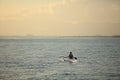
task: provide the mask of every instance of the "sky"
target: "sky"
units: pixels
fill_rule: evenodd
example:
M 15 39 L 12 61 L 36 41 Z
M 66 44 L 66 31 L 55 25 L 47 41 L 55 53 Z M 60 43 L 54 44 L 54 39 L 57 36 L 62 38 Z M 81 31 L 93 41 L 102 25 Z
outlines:
M 36 36 L 105 36 L 120 35 L 120 0 L 0 0 L 0 36 L 31 36 L 29 35 Z

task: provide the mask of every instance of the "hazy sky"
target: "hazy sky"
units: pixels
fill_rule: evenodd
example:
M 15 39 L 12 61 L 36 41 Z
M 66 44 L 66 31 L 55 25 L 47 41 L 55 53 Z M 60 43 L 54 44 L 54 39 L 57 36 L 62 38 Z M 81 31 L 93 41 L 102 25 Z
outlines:
M 120 35 L 120 0 L 0 0 L 0 36 L 9 36 L 16 35 L 23 36 L 27 35 L 44 36 L 75 36 L 94 35 Z

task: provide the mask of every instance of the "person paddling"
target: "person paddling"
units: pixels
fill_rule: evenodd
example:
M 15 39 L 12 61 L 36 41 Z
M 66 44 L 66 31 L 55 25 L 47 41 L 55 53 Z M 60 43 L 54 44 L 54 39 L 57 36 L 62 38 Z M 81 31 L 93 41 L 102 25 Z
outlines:
M 73 59 L 73 55 L 72 52 L 70 52 L 69 57 L 71 59 Z
M 69 54 L 69 56 L 65 57 L 64 56 L 60 58 L 62 58 L 62 61 L 67 61 L 72 63 L 77 62 L 78 62 L 77 57 L 74 57 L 72 53 L 71 51 Z

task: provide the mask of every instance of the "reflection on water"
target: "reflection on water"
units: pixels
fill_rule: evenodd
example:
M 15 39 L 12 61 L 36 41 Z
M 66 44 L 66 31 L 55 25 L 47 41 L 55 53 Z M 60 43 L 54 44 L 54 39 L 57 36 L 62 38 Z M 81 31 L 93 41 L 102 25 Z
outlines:
M 120 38 L 101 38 L 103 37 L 97 38 L 91 37 L 69 38 L 20 38 L 14 38 L 10 37 L 12 38 L 0 38 L 0 80 L 119 80 L 120 78 Z M 78 57 L 79 62 L 77 63 L 61 62 L 57 59 L 61 56 L 68 56 L 70 50 L 71 51 L 72 51 L 74 55 Z

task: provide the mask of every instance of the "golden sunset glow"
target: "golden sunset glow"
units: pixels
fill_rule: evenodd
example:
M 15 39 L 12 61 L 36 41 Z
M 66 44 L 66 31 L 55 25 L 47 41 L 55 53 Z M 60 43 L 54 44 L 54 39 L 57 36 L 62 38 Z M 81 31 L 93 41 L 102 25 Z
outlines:
M 98 35 L 107 36 L 116 35 L 120 35 L 120 0 L 0 0 L 0 36 L 24 36 L 28 35 L 39 36 L 87 36 Z

